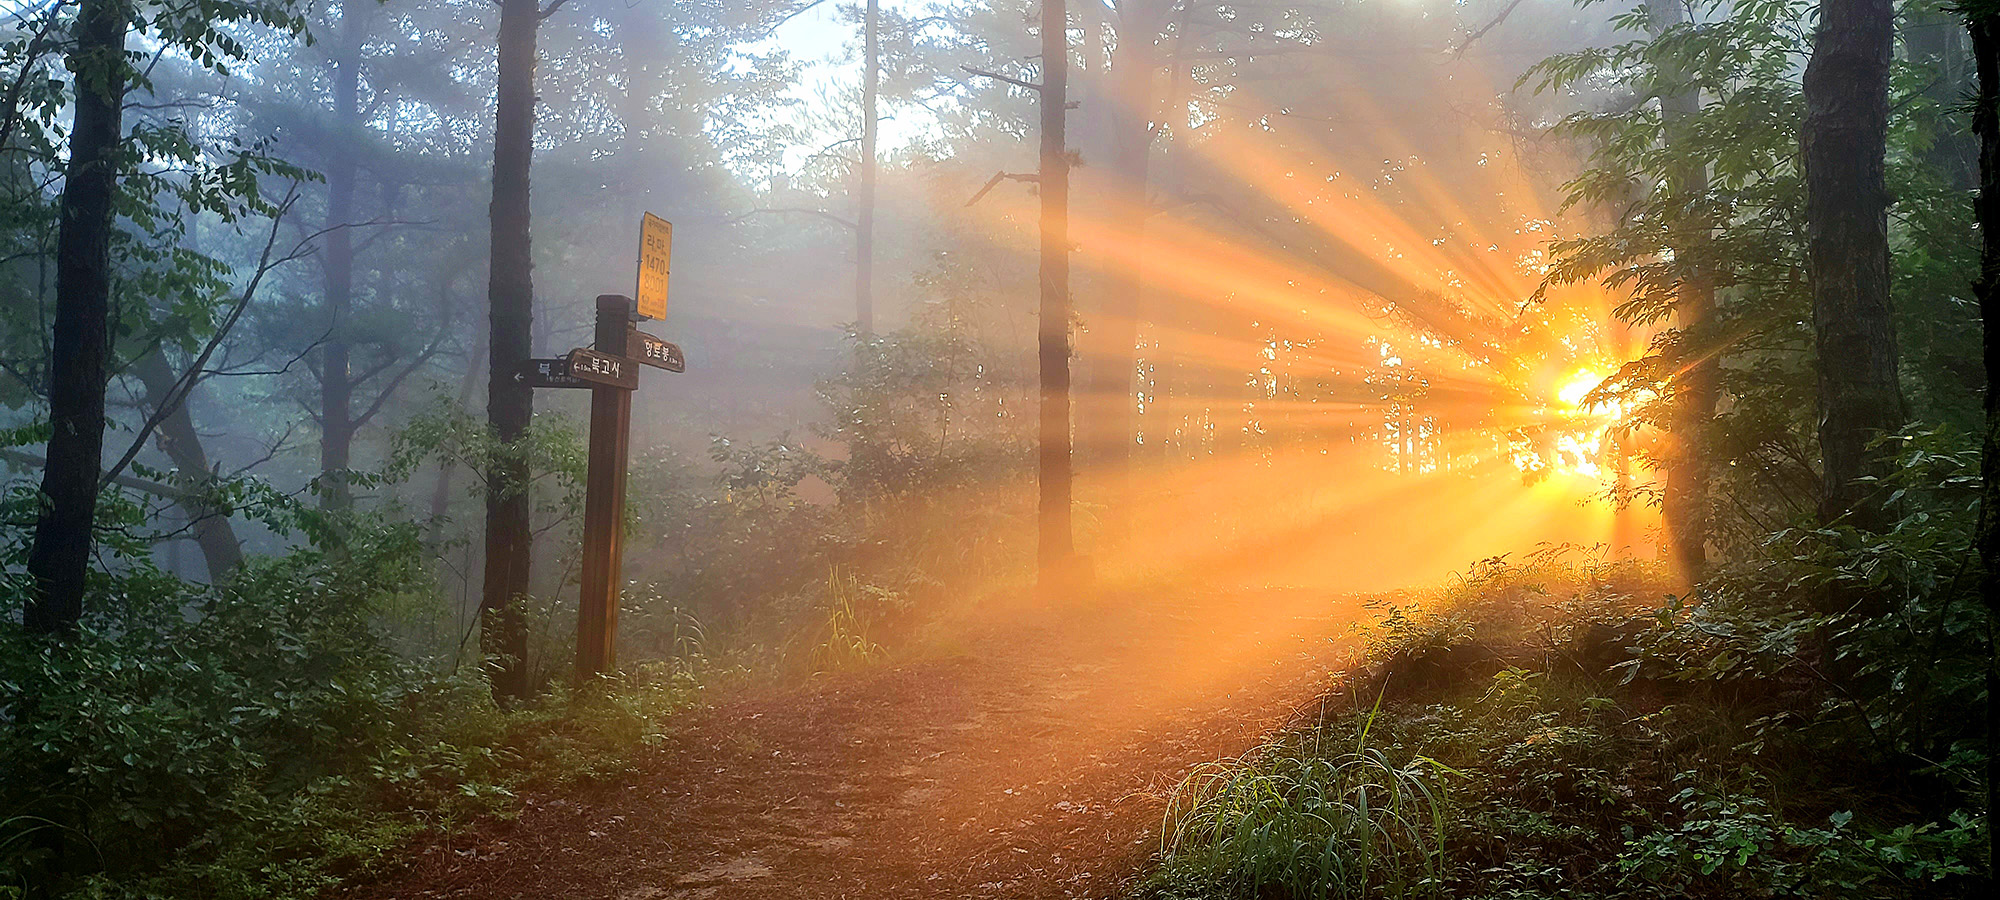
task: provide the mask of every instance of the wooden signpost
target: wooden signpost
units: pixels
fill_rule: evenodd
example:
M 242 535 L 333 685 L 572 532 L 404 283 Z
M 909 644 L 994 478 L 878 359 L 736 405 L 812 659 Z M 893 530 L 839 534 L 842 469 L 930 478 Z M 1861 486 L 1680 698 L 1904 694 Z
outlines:
M 680 347 L 634 329 L 634 319 L 663 318 L 666 309 L 668 268 L 671 248 L 671 224 L 647 212 L 642 219 L 636 299 L 620 295 L 600 295 L 596 300 L 596 328 L 592 347 L 575 349 L 562 358 L 527 360 L 516 378 L 538 388 L 575 388 L 592 390 L 585 496 L 584 526 L 575 666 L 578 679 L 585 682 L 614 668 L 621 568 L 623 505 L 628 458 L 632 392 L 638 388 L 639 363 L 681 373 L 686 366 Z
M 626 356 L 636 361 L 677 373 L 685 371 L 685 361 L 679 346 L 635 329 L 630 332 Z

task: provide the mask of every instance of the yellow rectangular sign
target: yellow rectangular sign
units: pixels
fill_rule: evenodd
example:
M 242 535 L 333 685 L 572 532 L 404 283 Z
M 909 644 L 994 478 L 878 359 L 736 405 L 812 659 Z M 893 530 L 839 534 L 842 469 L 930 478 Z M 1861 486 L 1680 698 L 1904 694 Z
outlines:
M 639 316 L 649 319 L 663 319 L 667 306 L 672 234 L 672 227 L 670 223 L 648 212 L 642 218 L 637 287 L 635 294 L 636 310 Z

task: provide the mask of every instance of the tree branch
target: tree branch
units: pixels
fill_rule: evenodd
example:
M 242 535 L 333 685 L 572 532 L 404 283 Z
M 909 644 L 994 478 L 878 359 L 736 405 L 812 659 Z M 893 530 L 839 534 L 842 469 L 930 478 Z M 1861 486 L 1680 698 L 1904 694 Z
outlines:
M 859 227 L 856 223 L 829 212 L 808 208 L 757 208 L 723 220 L 723 224 L 733 224 L 744 220 L 754 215 L 787 213 L 808 215 L 826 219 L 851 230 Z
M 300 255 L 300 245 L 281 259 L 273 261 L 272 254 L 283 218 L 298 198 L 298 185 L 294 183 L 286 196 L 273 213 L 266 243 L 261 252 L 257 268 L 227 316 L 190 366 L 162 398 L 157 408 L 147 418 L 131 444 L 117 462 L 106 470 L 100 478 L 100 486 L 111 483 L 136 457 L 152 433 L 184 400 L 197 382 L 212 356 L 240 319 L 265 276 L 277 266 Z
M 1472 44 L 1500 25 L 1522 4 L 1523 0 L 1511 0 L 1508 6 L 1503 9 L 1493 20 L 1473 33 L 1452 52 L 1452 57 L 1456 59 L 1462 56 Z
M 1043 89 L 1042 85 L 994 72 L 989 71 L 966 65 L 961 65 L 960 68 L 970 74 L 993 79 L 1015 85 L 1031 91 L 1039 92 Z
M 1002 171 L 996 173 L 982 188 L 966 202 L 965 206 L 970 207 L 981 199 L 1003 180 L 1012 180 L 1030 183 L 1039 183 L 1038 175 L 1007 173 Z

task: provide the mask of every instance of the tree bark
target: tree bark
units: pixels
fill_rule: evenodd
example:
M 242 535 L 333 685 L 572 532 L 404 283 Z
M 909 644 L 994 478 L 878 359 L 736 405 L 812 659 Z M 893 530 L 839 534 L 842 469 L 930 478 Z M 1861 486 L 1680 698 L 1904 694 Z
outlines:
M 55 311 L 51 347 L 50 422 L 52 429 L 42 487 L 45 503 L 37 522 L 26 569 L 35 584 L 24 611 L 24 625 L 32 632 L 60 634 L 73 631 L 81 618 L 101 469 L 109 347 L 110 244 L 122 132 L 122 107 L 128 84 L 124 50 L 129 23 L 127 6 L 120 0 L 81 0 L 70 60 L 76 81 L 70 151 L 59 206 Z
M 2000 696 L 2000 654 L 1996 654 L 1996 623 L 2000 623 L 2000 392 L 1994 388 L 2000 385 L 2000 3 L 1988 1 L 1966 10 L 1977 76 L 1977 94 L 1973 109 L 1972 130 L 1978 140 L 1978 190 L 1974 212 L 1981 234 L 1981 269 L 1973 287 L 1983 323 L 1982 354 L 1988 389 L 1984 399 L 1986 419 L 1981 466 L 1982 480 L 1980 514 L 1974 538 L 1981 563 L 1980 591 L 1987 617 L 1988 656 L 1985 675 L 1988 697 Z M 1986 773 L 1986 809 L 2000 808 L 2000 758 L 1989 752 Z M 1989 698 L 1986 708 L 1987 747 L 2000 747 L 2000 717 Z M 2000 832 L 1989 827 L 1989 859 L 2000 859 Z
M 1897 350 L 1889 297 L 1888 196 L 1884 170 L 1888 112 L 1887 87 L 1893 40 L 1894 7 L 1891 0 L 1821 0 L 1819 29 L 1803 85 L 1806 113 L 1801 140 L 1807 196 L 1806 209 L 1808 272 L 1812 295 L 1820 408 L 1819 434 L 1823 464 L 1820 515 L 1827 521 L 1842 520 L 1866 529 L 1885 527 L 1889 514 L 1878 493 L 1856 479 L 1888 472 L 1894 455 L 1870 448 L 1870 442 L 1903 426 L 1906 414 L 1897 376 Z
M 857 332 L 863 336 L 871 335 L 874 329 L 873 288 L 874 225 L 876 210 L 879 58 L 879 0 L 866 0 L 864 29 L 864 67 L 862 83 L 862 122 L 860 154 L 857 175 L 856 262 L 855 286 Z
M 351 372 L 351 346 L 346 328 L 351 308 L 354 279 L 353 218 L 357 176 L 356 147 L 346 145 L 361 131 L 358 100 L 361 57 L 361 29 L 353 0 L 342 4 L 342 45 L 333 62 L 333 98 L 335 137 L 326 168 L 328 199 L 325 224 L 327 231 L 321 258 L 323 274 L 323 314 L 328 330 L 319 354 L 322 507 L 342 510 L 351 505 L 351 491 L 346 481 L 355 429 L 352 405 L 354 389 Z
M 145 388 L 147 405 L 158 415 L 163 403 L 172 403 L 154 436 L 157 445 L 187 478 L 199 480 L 212 477 L 213 470 L 189 411 L 190 394 L 176 400 L 171 396 L 178 380 L 162 351 L 157 349 L 134 361 L 133 371 Z M 210 582 L 220 582 L 244 560 L 241 545 L 229 519 L 230 510 L 218 508 L 204 501 L 202 489 L 194 488 L 178 497 L 178 503 L 190 518 L 190 530 L 204 557 Z
M 1675 310 L 1681 332 L 1679 370 L 1676 378 L 1662 496 L 1662 517 L 1672 564 L 1688 580 L 1698 579 L 1706 568 L 1710 513 L 1710 478 L 1705 455 L 1706 435 L 1713 418 L 1719 395 L 1717 358 L 1706 350 L 1717 305 L 1712 280 L 1696 270 L 1678 286 Z M 1660 97 L 1665 139 L 1669 152 L 1673 152 L 1684 122 L 1701 112 L 1700 90 L 1687 86 Z M 1668 174 L 1673 191 L 1685 198 L 1699 198 L 1708 191 L 1708 174 L 1705 162 L 1686 162 Z M 1686 12 L 1680 0 L 1649 0 L 1649 24 L 1655 37 L 1686 23 Z M 1712 238 L 1707 221 L 1693 217 L 1682 223 L 1680 246 L 1674 248 L 1683 259 L 1698 255 L 1687 250 Z M 1668 71 L 1661 74 L 1672 82 L 1683 77 L 1680 72 Z
M 1038 186 L 1041 202 L 1038 342 L 1040 393 L 1038 462 L 1039 504 L 1038 573 L 1043 586 L 1068 585 L 1075 566 L 1071 509 L 1071 480 L 1068 191 L 1069 165 L 1065 142 L 1068 55 L 1065 0 L 1043 0 L 1041 12 L 1041 55 L 1040 116 L 1041 138 Z
M 528 428 L 532 415 L 532 389 L 515 377 L 530 356 L 533 321 L 529 174 L 534 126 L 536 39 L 541 14 L 534 0 L 503 0 L 500 25 L 489 283 L 490 312 L 488 414 L 495 438 L 510 452 Z M 514 452 L 498 454 L 488 479 L 484 577 L 481 607 L 481 640 L 496 698 L 522 698 L 528 693 L 525 624 L 520 601 L 529 589 L 531 537 L 528 460 Z

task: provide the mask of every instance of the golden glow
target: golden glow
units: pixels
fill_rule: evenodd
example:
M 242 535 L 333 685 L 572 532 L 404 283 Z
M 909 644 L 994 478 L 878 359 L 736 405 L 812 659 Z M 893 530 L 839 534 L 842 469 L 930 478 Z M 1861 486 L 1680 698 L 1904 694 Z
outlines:
M 1557 391 L 1557 399 L 1572 412 L 1583 412 L 1581 405 L 1585 397 L 1602 383 L 1602 376 L 1595 372 L 1587 369 L 1578 372 L 1567 380 Z
M 1425 149 L 1439 134 L 1405 134 L 1413 118 L 1360 96 L 1340 98 L 1346 116 L 1338 130 L 1238 121 L 1223 106 L 1173 140 L 1175 181 L 1197 199 L 1174 203 L 1172 189 L 1143 203 L 1120 193 L 1101 167 L 1079 167 L 1070 224 L 1076 318 L 1076 495 L 1086 514 L 1078 539 L 1099 570 L 1241 578 L 1347 589 L 1381 589 L 1439 579 L 1482 558 L 1554 542 L 1624 549 L 1646 538 L 1654 513 L 1606 501 L 1611 490 L 1630 491 L 1634 431 L 1621 398 L 1585 402 L 1647 343 L 1611 315 L 1619 299 L 1593 283 L 1544 287 L 1550 240 L 1585 230 L 1556 211 L 1547 188 L 1508 142 L 1475 133 L 1458 135 L 1449 153 Z M 1038 198 L 1026 191 L 995 191 L 969 209 L 956 186 L 939 207 L 966 218 L 961 227 L 1027 258 L 1034 252 Z M 1139 541 L 1116 553 L 1093 532 L 1095 516 L 1116 502 L 1120 477 L 1137 488 L 1124 502 Z M 1129 441 L 1130 473 L 1111 479 L 1091 466 L 1090 445 Z M 1106 397 L 1092 374 L 1130 354 L 1132 395 Z M 1129 431 L 1095 432 L 1106 403 L 1121 405 Z M 1442 90 L 1490 97 L 1486 86 L 1459 70 Z M 1139 299 L 1120 306 L 1121 289 Z

